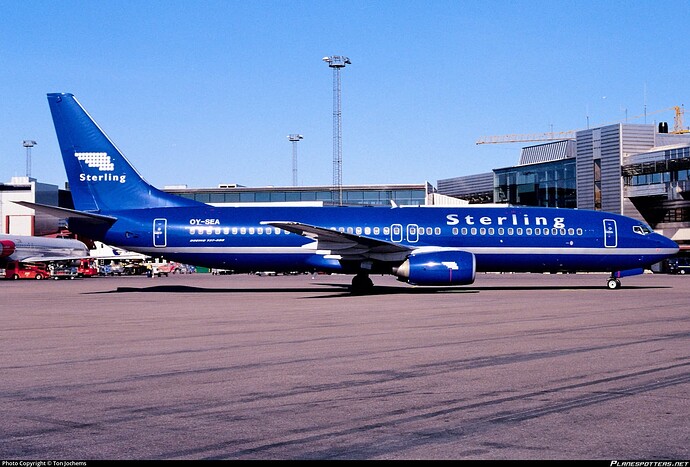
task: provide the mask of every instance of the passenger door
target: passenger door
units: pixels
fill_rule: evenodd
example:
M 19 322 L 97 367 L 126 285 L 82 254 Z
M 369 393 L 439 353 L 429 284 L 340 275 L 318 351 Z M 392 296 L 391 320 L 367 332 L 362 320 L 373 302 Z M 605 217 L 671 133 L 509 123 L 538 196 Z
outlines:
M 153 247 L 166 247 L 167 243 L 167 219 L 163 218 L 156 218 L 153 222 Z
M 617 230 L 616 221 L 612 219 L 603 219 L 604 233 L 604 246 L 607 248 L 617 248 Z

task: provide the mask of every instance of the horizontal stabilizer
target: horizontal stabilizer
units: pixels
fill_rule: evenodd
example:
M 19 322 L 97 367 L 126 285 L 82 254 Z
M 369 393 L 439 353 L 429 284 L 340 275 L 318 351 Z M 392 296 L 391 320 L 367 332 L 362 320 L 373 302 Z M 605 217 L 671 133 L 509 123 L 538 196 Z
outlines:
M 24 263 L 28 263 L 60 261 L 67 261 L 83 259 L 92 258 L 88 255 L 77 255 L 73 256 L 65 255 L 60 256 L 37 256 L 22 258 L 18 260 Z
M 12 201 L 15 203 L 42 213 L 50 215 L 62 219 L 76 218 L 89 223 L 105 225 L 112 225 L 118 219 L 115 217 L 98 214 L 85 212 L 64 208 L 28 202 L 26 201 Z

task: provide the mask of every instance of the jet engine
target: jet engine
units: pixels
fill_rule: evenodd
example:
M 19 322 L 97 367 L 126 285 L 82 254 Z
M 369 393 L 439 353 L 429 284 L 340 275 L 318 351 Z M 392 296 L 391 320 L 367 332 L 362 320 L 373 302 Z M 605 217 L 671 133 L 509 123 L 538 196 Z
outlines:
M 475 256 L 471 252 L 451 250 L 442 250 L 438 251 L 413 253 L 398 267 L 392 271 L 399 279 L 414 285 L 434 286 L 457 285 L 465 285 L 474 283 L 476 268 Z
M 0 240 L 0 258 L 8 257 L 12 255 L 15 251 L 15 243 L 9 240 Z

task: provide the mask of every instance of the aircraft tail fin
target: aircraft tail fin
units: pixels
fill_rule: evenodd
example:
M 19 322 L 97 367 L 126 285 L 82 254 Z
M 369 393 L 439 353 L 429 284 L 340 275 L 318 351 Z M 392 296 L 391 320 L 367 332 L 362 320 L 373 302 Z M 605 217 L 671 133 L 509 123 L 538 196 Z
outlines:
M 199 206 L 201 203 L 161 191 L 146 182 L 90 116 L 71 93 L 49 93 L 48 100 L 75 207 L 79 211 L 102 213 L 111 211 L 136 208 L 173 207 Z

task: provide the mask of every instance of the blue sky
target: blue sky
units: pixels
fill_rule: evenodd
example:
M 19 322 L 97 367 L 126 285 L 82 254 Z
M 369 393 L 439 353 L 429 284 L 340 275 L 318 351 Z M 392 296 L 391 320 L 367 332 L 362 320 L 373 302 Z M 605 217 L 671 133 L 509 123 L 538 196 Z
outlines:
M 332 181 L 332 72 L 321 58 L 330 55 L 347 55 L 353 63 L 342 71 L 343 184 L 417 183 L 477 173 L 516 164 L 522 144 L 475 145 L 480 136 L 570 130 L 619 121 L 642 124 L 646 105 L 648 123 L 673 120 L 673 111 L 653 112 L 689 102 L 690 50 L 686 34 L 690 18 L 690 0 L 650 1 L 462 1 L 458 0 L 392 1 L 268 0 L 64 1 L 0 0 L 0 182 L 25 174 L 25 138 L 38 141 L 32 152 L 32 175 L 43 182 L 63 185 L 66 180 L 45 95 L 49 92 L 72 92 L 146 179 L 157 186 L 185 184 L 191 187 L 209 187 L 224 183 L 285 186 L 292 185 L 292 148 L 286 136 L 294 132 L 305 136 L 299 144 L 299 182 L 304 185 L 329 185 Z

